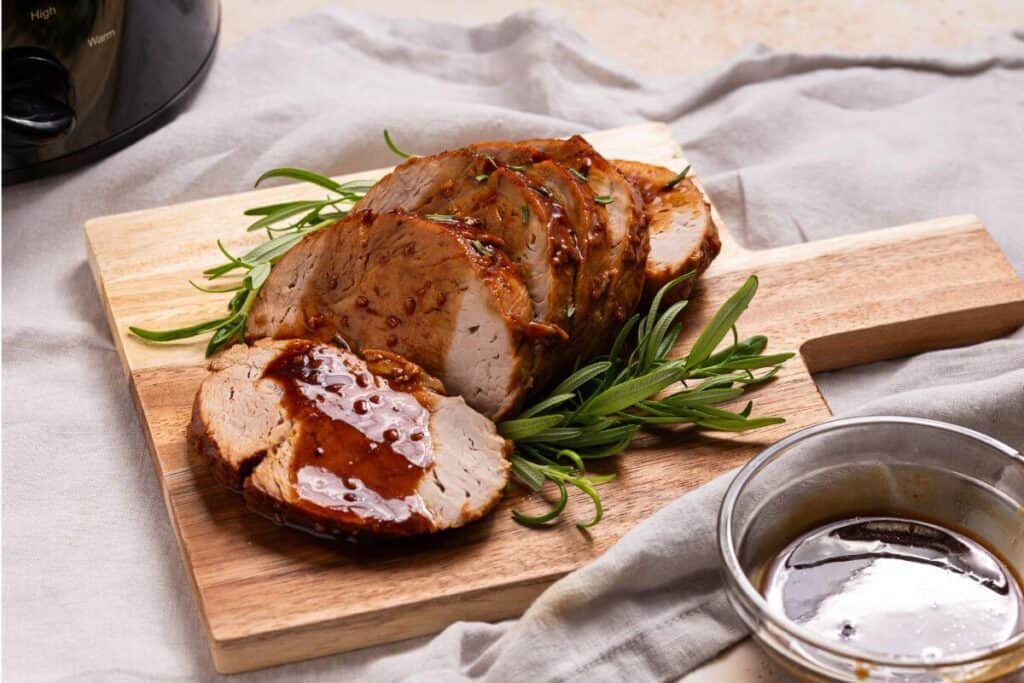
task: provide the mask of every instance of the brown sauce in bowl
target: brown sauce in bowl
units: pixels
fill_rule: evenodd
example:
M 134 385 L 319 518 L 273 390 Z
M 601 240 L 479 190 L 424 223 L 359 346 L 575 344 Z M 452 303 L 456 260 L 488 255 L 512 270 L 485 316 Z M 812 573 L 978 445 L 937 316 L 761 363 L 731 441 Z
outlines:
M 415 531 L 430 531 L 434 525 L 417 491 L 421 479 L 433 463 L 428 411 L 411 392 L 417 387 L 399 383 L 394 386 L 373 374 L 358 360 L 328 347 L 310 343 L 296 343 L 266 368 L 263 377 L 276 381 L 283 389 L 282 404 L 293 424 L 290 480 L 302 508 L 343 521 Z
M 932 661 L 997 645 L 1024 630 L 1024 600 L 1020 583 L 1003 561 L 974 539 L 934 524 L 896 517 L 860 517 L 829 523 L 802 535 L 786 547 L 766 569 L 761 590 L 771 609 L 819 636 L 877 655 L 914 657 Z

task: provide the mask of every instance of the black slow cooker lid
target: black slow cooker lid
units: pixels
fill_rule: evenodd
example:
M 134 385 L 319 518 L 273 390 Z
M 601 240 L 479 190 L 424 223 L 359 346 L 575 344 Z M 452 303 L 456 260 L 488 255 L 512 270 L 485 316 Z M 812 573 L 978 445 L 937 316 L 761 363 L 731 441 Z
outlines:
M 3 0 L 3 183 L 7 184 L 70 168 L 113 152 L 162 124 L 194 91 L 212 60 L 221 14 L 216 0 Z

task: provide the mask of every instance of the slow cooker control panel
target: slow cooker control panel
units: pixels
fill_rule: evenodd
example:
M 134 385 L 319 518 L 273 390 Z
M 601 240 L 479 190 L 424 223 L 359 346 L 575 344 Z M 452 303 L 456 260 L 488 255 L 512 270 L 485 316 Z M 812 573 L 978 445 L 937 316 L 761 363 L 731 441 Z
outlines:
M 4 185 L 68 169 L 121 148 L 165 122 L 184 105 L 211 62 L 219 23 L 219 0 L 0 0 L 2 7 L 2 146 Z
M 3 50 L 2 121 L 5 148 L 13 143 L 19 145 L 37 145 L 49 143 L 71 130 L 75 122 L 75 113 L 73 107 L 73 89 L 68 71 L 56 57 L 45 49 L 33 47 L 20 47 Z

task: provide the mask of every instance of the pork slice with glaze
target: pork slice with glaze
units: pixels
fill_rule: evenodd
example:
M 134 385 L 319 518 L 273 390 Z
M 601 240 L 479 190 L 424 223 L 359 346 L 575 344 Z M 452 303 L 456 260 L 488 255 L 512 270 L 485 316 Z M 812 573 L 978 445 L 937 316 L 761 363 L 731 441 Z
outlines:
M 594 337 L 590 346 L 582 351 L 589 355 L 606 347 L 620 325 L 632 314 L 642 295 L 645 275 L 644 267 L 649 247 L 646 216 L 642 198 L 636 188 L 608 161 L 579 135 L 566 140 L 552 139 L 527 140 L 523 143 L 534 147 L 554 161 L 562 165 L 589 191 L 597 205 L 596 210 L 607 232 L 608 265 L 602 278 L 596 282 L 590 296 L 595 305 Z
M 659 289 L 673 279 L 688 272 L 703 273 L 720 251 L 721 245 L 714 215 L 709 202 L 698 185 L 689 176 L 673 184 L 678 175 L 667 168 L 637 162 L 617 160 L 613 162 L 640 191 L 643 197 L 650 227 L 650 250 L 646 267 L 645 299 L 650 300 Z M 692 278 L 676 286 L 666 294 L 665 301 L 669 303 L 686 298 L 692 290 L 697 278 Z
M 487 513 L 499 500 L 508 477 L 508 443 L 497 434 L 494 424 L 457 397 L 443 396 L 440 384 L 414 364 L 390 352 L 366 350 L 365 359 L 338 347 L 305 340 L 263 340 L 250 347 L 238 345 L 215 360 L 196 397 L 190 436 L 193 444 L 208 458 L 219 481 L 234 488 L 242 487 L 249 507 L 278 521 L 324 535 L 364 534 L 398 536 L 432 532 L 462 526 Z
M 357 205 L 358 209 L 380 212 L 398 210 L 425 215 L 442 215 L 464 220 L 484 235 L 492 236 L 516 266 L 533 302 L 533 336 L 547 344 L 562 344 L 568 339 L 568 312 L 572 310 L 575 270 L 580 258 L 574 235 L 564 218 L 562 209 L 521 174 L 471 150 L 463 149 L 407 161 L 377 183 Z
M 486 155 L 524 175 L 530 182 L 543 189 L 563 211 L 568 223 L 571 227 L 580 253 L 580 263 L 577 268 L 569 330 L 572 339 L 563 355 L 565 361 L 572 361 L 600 332 L 596 327 L 601 316 L 596 316 L 604 302 L 595 298 L 595 293 L 600 293 L 611 266 L 609 252 L 610 241 L 605 216 L 588 185 L 569 172 L 566 168 L 535 148 L 521 143 L 497 141 L 472 144 L 469 149 Z
M 530 387 L 534 348 L 524 333 L 531 321 L 532 309 L 527 290 L 501 249 L 464 223 L 453 220 L 433 220 L 396 211 L 377 215 L 362 211 L 303 239 L 274 266 L 249 316 L 247 339 L 304 337 L 327 342 L 340 336 L 356 349 L 379 348 L 400 354 L 443 381 L 450 391 L 462 395 L 472 407 L 495 419 L 517 410 Z

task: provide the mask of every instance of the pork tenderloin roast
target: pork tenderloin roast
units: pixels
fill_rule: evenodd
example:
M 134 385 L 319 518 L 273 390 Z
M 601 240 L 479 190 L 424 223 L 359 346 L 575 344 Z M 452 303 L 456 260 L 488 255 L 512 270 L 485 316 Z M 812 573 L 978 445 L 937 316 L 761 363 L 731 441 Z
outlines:
M 358 209 L 376 213 L 398 210 L 425 215 L 450 216 L 475 226 L 482 233 L 499 239 L 503 251 L 515 264 L 533 303 L 533 317 L 540 324 L 551 328 L 548 334 L 559 342 L 567 341 L 566 303 L 572 301 L 576 264 L 581 260 L 575 238 L 561 208 L 516 170 L 497 165 L 485 156 L 463 149 L 428 157 L 415 157 L 398 166 L 393 172 L 374 185 L 358 205 Z M 445 175 L 450 168 L 461 169 L 459 175 Z M 438 183 L 438 176 L 447 180 Z
M 570 342 L 564 346 L 559 361 L 571 363 L 581 356 L 587 357 L 602 349 L 604 330 L 604 310 L 614 274 L 610 251 L 611 242 L 607 222 L 607 214 L 602 209 L 586 178 L 553 160 L 546 154 L 534 147 L 520 143 L 494 141 L 471 145 L 469 149 L 486 155 L 492 159 L 515 168 L 528 177 L 538 190 L 552 197 L 573 227 L 580 258 L 577 268 L 573 299 L 568 310 Z
M 706 269 L 721 247 L 707 198 L 690 178 L 674 183 L 669 169 L 628 161 L 609 162 L 578 135 L 569 139 L 479 143 L 466 148 L 407 160 L 375 185 L 346 218 L 307 236 L 274 266 L 247 318 L 246 339 L 252 346 L 236 346 L 217 357 L 195 400 L 191 440 L 208 459 L 218 480 L 243 492 L 249 506 L 282 522 L 323 534 L 409 535 L 462 526 L 494 507 L 507 480 L 509 448 L 492 422 L 515 414 L 524 402 L 570 372 L 575 362 L 607 351 L 608 344 L 641 301 L 677 275 Z M 669 295 L 674 301 L 689 295 L 692 280 Z

